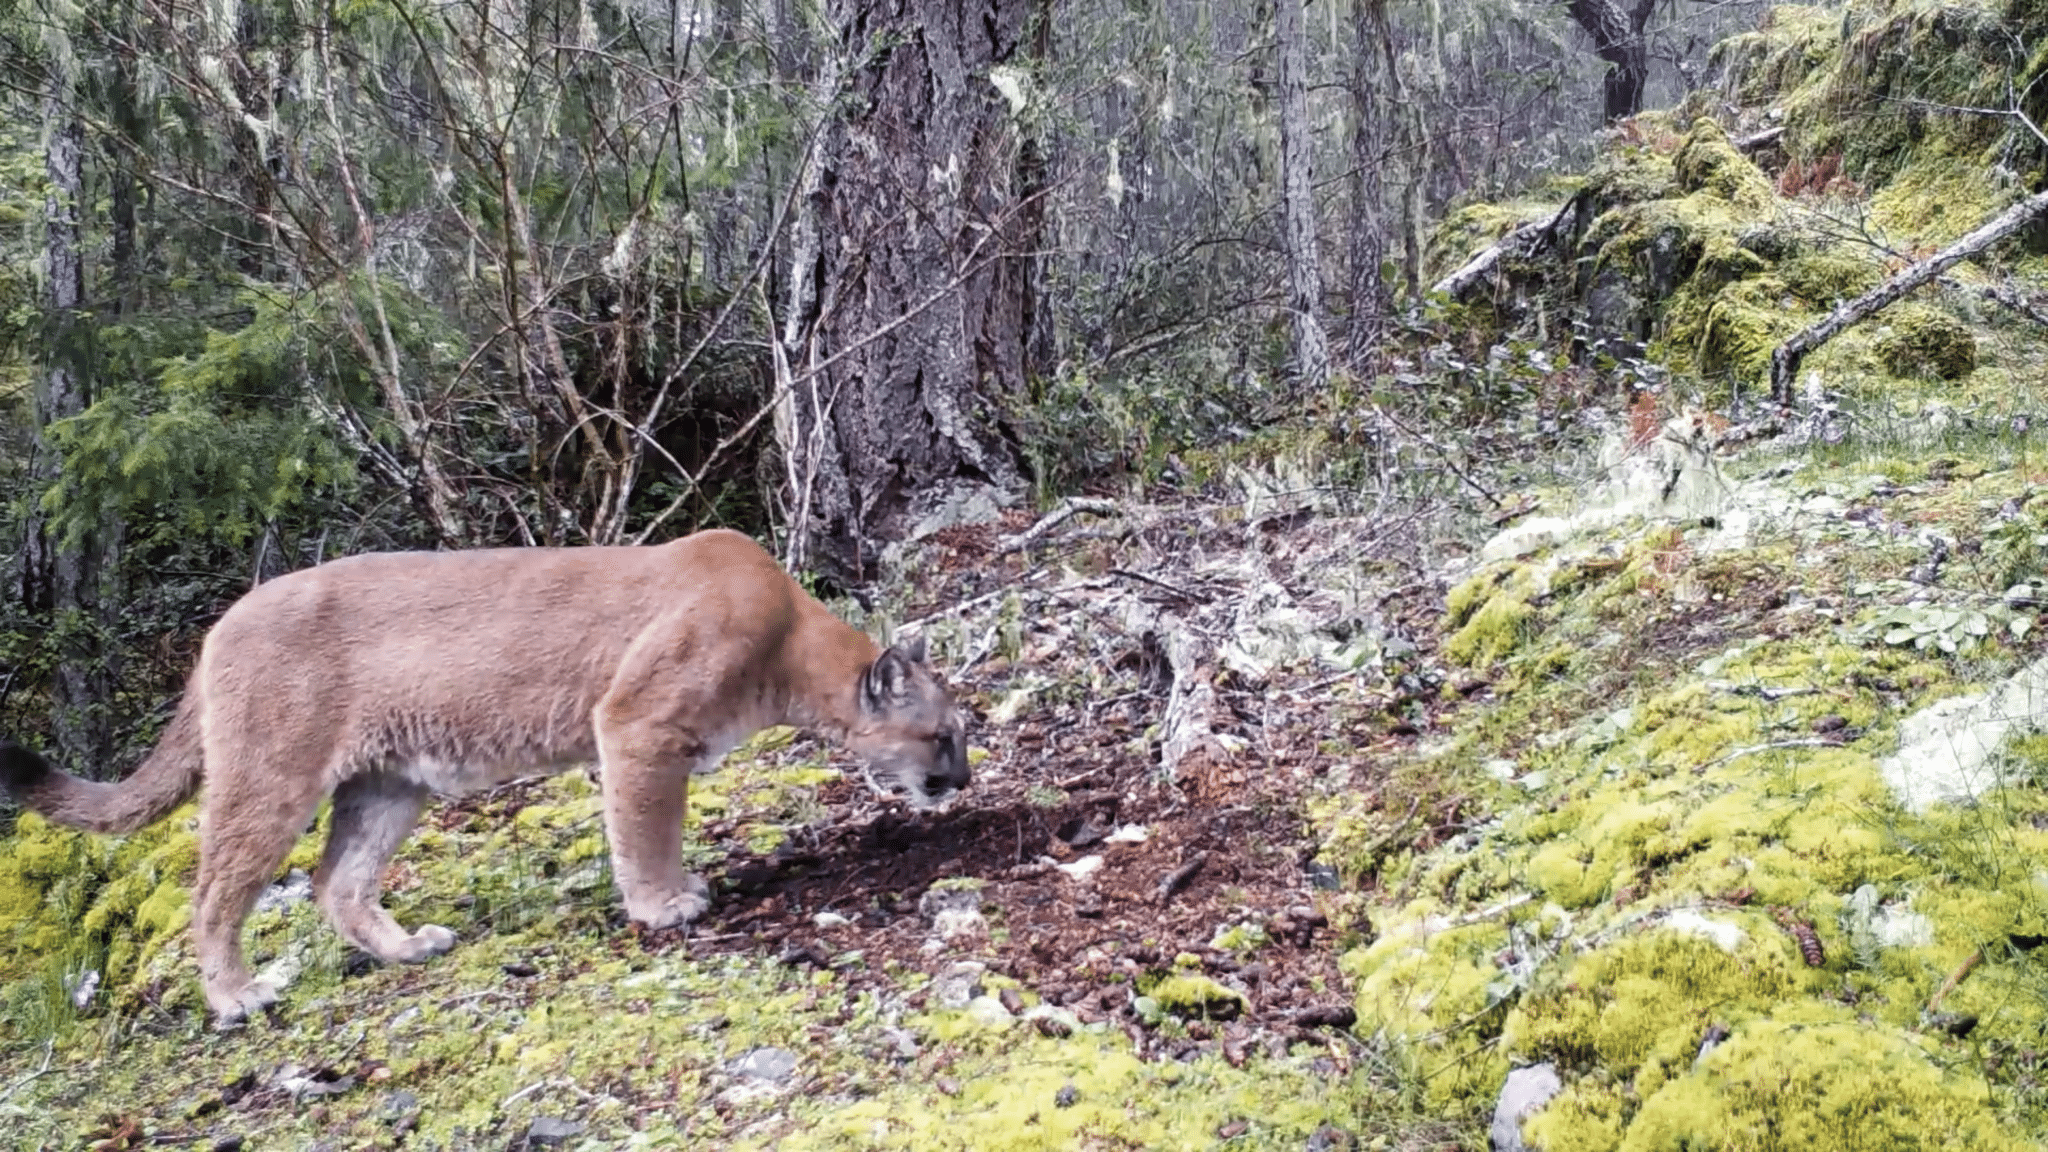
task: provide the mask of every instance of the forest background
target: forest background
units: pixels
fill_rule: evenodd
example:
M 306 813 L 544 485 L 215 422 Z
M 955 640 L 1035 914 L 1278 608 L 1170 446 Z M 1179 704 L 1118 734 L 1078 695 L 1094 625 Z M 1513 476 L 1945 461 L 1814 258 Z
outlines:
M 0 11 L 0 600 L 0 730 L 52 749 L 77 772 L 118 776 L 161 726 L 208 623 L 252 583 L 347 553 L 379 549 L 644 543 L 719 524 L 756 533 L 823 591 L 862 591 L 887 543 L 987 509 L 1172 478 L 1189 448 L 1228 443 L 1307 410 L 1333 435 L 1364 443 L 1389 432 L 1375 412 L 1416 413 L 1453 431 L 1483 424 L 1501 397 L 1416 375 L 1414 354 L 1458 336 L 1424 291 L 1447 258 L 1428 239 L 1448 205 L 1510 196 L 1588 164 L 1608 121 L 1707 94 L 1709 46 L 1756 23 L 1765 5 L 1744 0 L 1313 0 L 1300 6 L 1183 0 L 204 0 L 29 0 Z

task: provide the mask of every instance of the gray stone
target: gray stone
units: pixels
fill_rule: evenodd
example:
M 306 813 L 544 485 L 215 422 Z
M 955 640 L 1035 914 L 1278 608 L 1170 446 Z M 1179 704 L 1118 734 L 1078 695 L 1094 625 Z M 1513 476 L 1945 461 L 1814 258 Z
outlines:
M 1522 1122 L 1537 1112 L 1562 1090 L 1562 1084 L 1553 1064 L 1544 1063 L 1513 1070 L 1507 1077 L 1499 1098 L 1490 1131 L 1491 1152 L 1536 1152 L 1523 1139 L 1521 1132 Z
M 286 908 L 310 899 L 312 895 L 312 881 L 305 871 L 296 868 L 290 870 L 285 877 L 265 889 L 258 897 L 253 912 L 260 913 Z
M 1014 1022 L 1014 1015 L 996 997 L 981 995 L 970 1000 L 966 1009 L 968 1018 L 977 1024 L 987 1027 L 1006 1027 Z
M 527 1146 L 548 1146 L 562 1143 L 583 1133 L 586 1126 L 580 1122 L 541 1115 L 533 1121 L 526 1135 Z
M 985 969 L 983 964 L 971 961 L 961 961 L 953 964 L 935 976 L 932 985 L 932 996 L 941 1008 L 958 1009 L 964 1008 L 976 998 L 982 996 L 985 990 L 982 979 Z
M 751 1050 L 737 1058 L 730 1067 L 735 1075 L 746 1078 L 778 1083 L 788 1080 L 796 1070 L 798 1063 L 798 1055 L 786 1049 L 774 1047 L 764 1047 Z

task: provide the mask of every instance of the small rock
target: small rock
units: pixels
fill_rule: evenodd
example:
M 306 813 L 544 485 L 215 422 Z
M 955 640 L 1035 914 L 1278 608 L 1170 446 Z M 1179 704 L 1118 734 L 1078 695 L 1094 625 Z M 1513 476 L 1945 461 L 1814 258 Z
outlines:
M 1073 911 L 1077 917 L 1092 919 L 1101 917 L 1105 911 L 1103 902 L 1099 894 L 1090 888 L 1077 895 L 1074 900 Z
M 1091 854 L 1068 863 L 1054 865 L 1058 870 L 1072 879 L 1079 880 L 1085 879 L 1103 867 L 1104 860 L 1103 856 Z
M 1054 1102 L 1056 1107 L 1063 1109 L 1071 1107 L 1078 1102 L 1080 1094 L 1073 1082 L 1067 1082 L 1055 1094 Z
M 731 1069 L 734 1075 L 750 1079 L 778 1083 L 788 1080 L 798 1067 L 798 1058 L 796 1054 L 786 1049 L 775 1047 L 763 1047 L 750 1050 L 733 1061 Z
M 511 962 L 501 966 L 502 971 L 515 978 L 529 978 L 538 974 L 539 969 L 530 963 L 520 962 Z
M 211 1152 L 240 1152 L 245 1143 L 245 1137 L 238 1135 L 229 1135 L 216 1140 L 211 1146 Z
M 840 914 L 828 911 L 822 911 L 813 915 L 812 919 L 817 928 L 824 930 L 846 926 L 853 922 L 847 917 Z
M 953 964 L 933 978 L 931 994 L 941 1008 L 962 1009 L 984 992 L 982 977 L 986 969 L 983 964 L 972 961 L 961 961 Z
M 1719 1023 L 1715 1023 L 1709 1027 L 1695 1056 L 1695 1064 L 1702 1060 L 1730 1035 L 1729 1028 Z
M 1522 1122 L 1538 1111 L 1562 1090 L 1562 1083 L 1552 1063 L 1543 1063 L 1510 1071 L 1503 1086 L 1490 1129 L 1491 1152 L 1531 1152 L 1521 1136 Z
M 946 1076 L 940 1076 L 935 1081 L 935 1086 L 940 1093 L 949 1097 L 954 1097 L 960 1095 L 961 1087 L 956 1079 Z
M 998 991 L 998 999 L 1002 1006 L 1013 1015 L 1020 1015 L 1027 1009 L 1021 994 L 1015 987 L 1004 987 Z
M 920 1055 L 921 1047 L 915 1034 L 908 1029 L 896 1028 L 885 1028 L 882 1033 L 889 1043 L 892 1057 L 901 1063 L 915 1060 Z
M 554 1145 L 562 1143 L 583 1133 L 586 1127 L 583 1123 L 549 1116 L 540 1116 L 533 1121 L 526 1134 L 526 1142 L 529 1147 Z
M 1335 867 L 1326 863 L 1317 861 L 1307 864 L 1304 870 L 1305 876 L 1311 887 L 1317 890 L 1334 891 L 1341 887 L 1341 880 Z
M 1033 1017 L 1033 1024 L 1040 1033 L 1048 1038 L 1059 1039 L 1066 1038 L 1072 1034 L 1072 1026 L 1065 1020 L 1054 1014 L 1049 1013 Z
M 1054 836 L 1073 849 L 1081 849 L 1089 847 L 1104 840 L 1108 833 L 1096 826 L 1087 817 L 1076 817 L 1065 822 L 1055 831 Z
M 1325 1027 L 1348 1029 L 1356 1023 L 1357 1017 L 1355 1008 L 1348 1004 L 1310 1006 L 1294 1014 L 1293 1023 L 1302 1028 Z
M 284 877 L 266 888 L 258 897 L 253 912 L 260 913 L 286 908 L 310 899 L 313 891 L 311 878 L 304 870 L 293 868 Z
M 1324 1125 L 1311 1134 L 1304 1147 L 1305 1152 L 1349 1152 L 1357 1147 L 1356 1137 L 1348 1131 L 1332 1125 Z
M 924 893 L 919 902 L 919 910 L 941 940 L 950 941 L 965 937 L 977 937 L 986 934 L 986 922 L 980 910 L 982 898 L 978 887 L 935 887 Z
M 419 1103 L 416 1095 L 408 1091 L 400 1090 L 390 1094 L 385 1100 L 381 1109 L 382 1115 L 387 1122 L 397 1121 L 419 1110 Z
M 1929 1027 L 1959 1039 L 1964 1039 L 1973 1032 L 1979 1021 L 1977 1015 L 1970 1013 L 1936 1012 L 1928 1017 L 1927 1022 Z
M 1818 734 L 1826 734 L 1839 731 L 1847 727 L 1847 719 L 1837 714 L 1827 714 L 1815 718 L 1811 724 L 1811 730 Z
M 829 969 L 831 962 L 830 952 L 821 943 L 814 941 L 800 943 L 792 941 L 787 944 L 778 957 L 779 962 L 793 967 L 807 965 L 822 969 Z
M 969 1019 L 978 1024 L 990 1027 L 1006 1027 L 1014 1022 L 1014 1017 L 1001 1001 L 994 997 L 983 995 L 972 999 L 965 1008 Z
M 1230 1140 L 1242 1135 L 1249 1130 L 1249 1122 L 1242 1119 L 1235 1119 L 1220 1126 L 1216 1132 L 1218 1138 L 1224 1140 Z

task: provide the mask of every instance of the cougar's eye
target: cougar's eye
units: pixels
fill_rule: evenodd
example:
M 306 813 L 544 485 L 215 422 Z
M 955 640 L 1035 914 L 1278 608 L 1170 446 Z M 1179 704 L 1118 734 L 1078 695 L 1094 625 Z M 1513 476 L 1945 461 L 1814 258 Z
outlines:
M 936 753 L 942 759 L 952 758 L 954 746 L 954 738 L 952 732 L 939 732 L 934 738 Z

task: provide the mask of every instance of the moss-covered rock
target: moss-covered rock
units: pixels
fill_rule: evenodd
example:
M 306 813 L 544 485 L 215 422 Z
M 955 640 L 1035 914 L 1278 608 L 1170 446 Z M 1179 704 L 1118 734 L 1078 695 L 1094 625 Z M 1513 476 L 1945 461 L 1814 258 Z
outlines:
M 1750 212 L 1763 212 L 1770 208 L 1773 197 L 1771 185 L 1754 163 L 1735 149 L 1719 126 L 1711 119 L 1702 118 L 1695 123 L 1673 159 L 1673 171 L 1680 193 L 1704 192 Z
M 1945 380 L 1959 379 L 1974 371 L 1978 363 L 1976 339 L 1969 327 L 1945 311 L 1921 304 L 1907 303 L 1893 306 L 1882 315 L 1883 328 L 1876 343 L 1876 351 L 1891 364 L 1899 375 L 1929 376 Z

